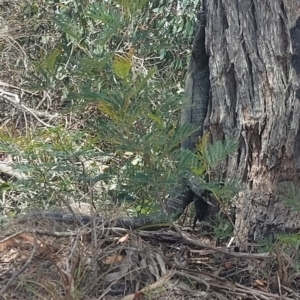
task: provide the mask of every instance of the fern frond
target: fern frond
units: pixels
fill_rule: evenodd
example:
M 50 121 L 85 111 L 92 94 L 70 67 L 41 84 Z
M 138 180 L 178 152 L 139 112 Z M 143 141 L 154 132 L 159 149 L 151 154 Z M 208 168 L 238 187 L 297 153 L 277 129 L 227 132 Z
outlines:
M 221 141 L 217 141 L 213 144 L 209 144 L 205 150 L 204 148 L 204 158 L 209 166 L 212 168 L 216 167 L 218 163 L 225 159 L 226 157 L 236 151 L 238 147 L 238 145 L 237 141 L 232 139 L 228 139 L 223 142 Z
M 297 233 L 293 234 L 283 234 L 277 235 L 278 240 L 284 244 L 288 245 L 289 246 L 293 246 L 297 248 L 299 248 L 300 244 L 300 233 Z
M 180 169 L 182 169 L 185 171 L 190 171 L 194 169 L 196 169 L 200 167 L 198 158 L 192 151 L 185 149 L 180 149 L 177 153 L 177 159 L 180 163 Z
M 176 133 L 175 138 L 181 141 L 182 141 L 186 139 L 199 129 L 199 126 L 195 125 L 196 124 L 192 124 L 184 123 L 186 124 L 182 124 Z

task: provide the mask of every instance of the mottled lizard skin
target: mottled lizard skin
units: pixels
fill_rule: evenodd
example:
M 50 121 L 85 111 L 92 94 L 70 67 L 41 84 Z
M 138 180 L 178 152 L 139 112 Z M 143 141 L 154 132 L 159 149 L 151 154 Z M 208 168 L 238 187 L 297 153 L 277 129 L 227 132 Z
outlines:
M 203 125 L 206 117 L 209 98 L 210 83 L 209 78 L 209 66 L 208 64 L 209 58 L 206 52 L 205 43 L 205 30 L 206 18 L 204 13 L 199 13 L 197 16 L 198 19 L 197 24 L 197 29 L 193 43 L 192 54 L 187 75 L 185 89 L 185 93 L 186 95 L 181 112 L 181 124 L 185 124 L 185 123 L 198 125 L 198 130 L 185 140 L 182 143 L 182 148 L 192 150 L 194 149 L 196 144 L 203 133 Z
M 209 72 L 209 57 L 206 51 L 205 42 L 205 33 L 206 17 L 205 13 L 198 13 L 197 18 L 197 27 L 195 37 L 193 43 L 192 54 L 186 79 L 185 92 L 186 96 L 181 111 L 181 124 L 185 123 L 198 125 L 198 130 L 193 133 L 193 134 L 183 141 L 181 147 L 185 149 L 194 150 L 199 139 L 203 134 L 203 125 L 206 117 L 209 98 L 210 87 Z M 201 189 L 201 185 L 197 184 L 197 179 L 193 176 L 189 176 L 188 183 L 189 188 L 194 192 L 194 200 L 193 198 L 196 213 L 193 224 L 193 230 L 195 227 L 197 221 L 202 221 L 206 214 L 208 207 L 206 199 L 208 195 L 207 191 Z

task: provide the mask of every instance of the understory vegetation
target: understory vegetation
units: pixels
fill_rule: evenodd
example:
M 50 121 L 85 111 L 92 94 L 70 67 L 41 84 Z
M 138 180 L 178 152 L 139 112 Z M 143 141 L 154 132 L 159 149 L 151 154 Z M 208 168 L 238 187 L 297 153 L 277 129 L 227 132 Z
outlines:
M 137 4 L 133 1 L 120 2 L 54 1 L 23 1 L 21 7 L 11 4 L 3 4 L 4 20 L 10 20 L 12 11 L 17 10 L 18 18 L 7 23 L 10 27 L 2 37 L 2 58 L 1 79 L 5 82 L 14 83 L 17 88 L 13 91 L 24 105 L 24 109 L 10 101 L 5 102 L 6 113 L 3 117 L 1 131 L 2 151 L 13 157 L 19 171 L 26 176 L 26 180 L 7 183 L 1 188 L 7 191 L 4 213 L 17 213 L 29 206 L 44 208 L 61 204 L 61 199 L 92 201 L 98 206 L 124 203 L 128 207 L 133 206 L 134 213 L 146 213 L 154 209 L 157 203 L 156 199 L 169 191 L 177 176 L 175 169 L 181 172 L 191 161 L 190 157 L 183 162 L 183 157 L 192 155 L 178 152 L 180 140 L 192 131 L 194 126 L 179 127 L 178 123 L 189 45 L 192 39 L 194 24 L 194 12 L 198 7 L 189 3 L 182 5 L 142 1 Z M 12 82 L 11 76 L 18 77 Z M 10 69 L 4 68 L 5 63 Z
M 235 149 L 235 144 L 225 146 L 221 143 L 207 151 L 208 139 L 200 147 L 198 156 L 190 151 L 179 149 L 180 142 L 194 131 L 198 126 L 190 124 L 180 125 L 180 104 L 183 96 L 184 80 L 194 29 L 195 11 L 200 10 L 200 3 L 193 1 L 179 3 L 136 1 L 117 2 L 74 1 L 23 1 L 21 7 L 8 2 L 2 6 L 4 27 L 2 42 L 2 60 L 1 77 L 4 83 L 13 84 L 16 88 L 10 87 L 10 93 L 4 94 L 3 115 L 0 135 L 2 155 L 11 158 L 13 170 L 18 170 L 20 179 L 3 183 L 1 189 L 7 194 L 1 208 L 4 215 L 13 215 L 33 207 L 41 209 L 63 205 L 67 202 L 87 202 L 102 208 L 123 205 L 129 215 L 146 214 L 161 208 L 160 199 L 168 194 L 178 179 L 189 171 L 200 177 L 211 167 Z M 220 192 L 219 183 L 208 187 L 214 192 Z M 228 198 L 237 190 L 233 188 Z M 11 19 L 11 15 L 16 15 L 17 19 Z

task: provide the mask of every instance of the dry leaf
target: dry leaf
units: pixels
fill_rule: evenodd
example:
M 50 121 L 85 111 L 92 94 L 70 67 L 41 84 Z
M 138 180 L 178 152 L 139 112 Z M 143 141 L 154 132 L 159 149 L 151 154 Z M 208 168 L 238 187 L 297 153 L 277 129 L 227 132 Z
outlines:
M 130 234 L 126 234 L 126 235 L 122 237 L 118 240 L 117 244 L 122 243 L 123 243 L 128 239 L 129 235 Z

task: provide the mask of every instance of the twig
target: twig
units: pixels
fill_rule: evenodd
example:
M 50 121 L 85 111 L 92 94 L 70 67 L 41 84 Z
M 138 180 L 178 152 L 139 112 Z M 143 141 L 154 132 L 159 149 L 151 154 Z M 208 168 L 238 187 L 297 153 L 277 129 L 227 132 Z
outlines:
M 78 231 L 62 232 L 58 232 L 56 231 L 52 232 L 45 230 L 31 229 L 27 229 L 29 230 L 24 230 L 24 232 L 33 233 L 40 235 L 42 235 L 54 237 L 60 238 L 63 237 L 76 237 L 80 235 L 86 235 L 90 233 L 90 230 L 84 232 L 82 231 Z
M 36 251 L 37 245 L 37 241 L 35 237 L 33 248 L 30 256 L 24 265 L 17 271 L 16 271 L 8 281 L 4 288 L 2 290 L 0 294 L 2 296 L 3 296 L 9 287 L 13 280 L 23 272 L 25 271 L 25 270 L 31 262 Z
M 272 294 L 267 292 L 255 290 L 255 289 L 247 287 L 237 283 L 235 283 L 236 289 L 236 291 L 238 291 L 246 293 L 252 295 L 256 294 L 255 295 L 259 296 L 264 299 L 268 300 L 274 298 L 274 299 L 287 300 L 294 300 L 294 298 L 289 298 L 291 297 L 276 294 Z
M 15 106 L 20 108 L 30 114 L 39 122 L 45 126 L 49 128 L 53 128 L 54 126 L 48 124 L 41 120 L 40 117 L 44 117 L 50 119 L 52 119 L 58 116 L 58 114 L 53 115 L 46 112 L 43 112 L 32 109 L 23 104 L 20 99 L 18 95 L 8 92 L 7 92 L 2 89 L 0 89 L 0 96 L 1 96 Z
M 200 247 L 209 249 L 214 250 L 221 253 L 232 256 L 242 258 L 246 258 L 251 259 L 249 258 L 258 259 L 274 259 L 275 255 L 274 254 L 266 253 L 261 253 L 255 254 L 247 253 L 229 252 L 221 248 L 216 247 L 211 245 L 202 243 L 196 240 L 190 238 L 183 233 L 174 222 L 172 225 L 175 229 L 182 239 L 189 243 L 197 246 Z
M 187 272 L 186 273 L 181 271 L 176 271 L 176 273 L 175 274 L 179 276 L 188 278 L 194 280 L 203 284 L 206 286 L 206 290 L 207 292 L 210 288 L 210 284 L 204 279 L 200 276 L 197 276 L 190 274 Z
M 9 84 L 0 80 L 0 86 L 6 87 L 7 88 L 11 88 L 15 89 L 20 90 L 23 92 L 27 93 L 31 95 L 35 95 L 36 93 L 36 92 L 34 93 L 25 89 L 15 86 L 11 84 Z
M 282 286 L 282 290 L 283 289 L 292 294 L 293 295 L 295 300 L 298 299 L 299 300 L 300 299 L 300 295 L 296 293 L 296 292 L 289 288 L 284 286 Z
M 137 294 L 141 295 L 142 294 L 147 291 L 147 292 L 158 289 L 159 287 L 163 285 L 173 277 L 176 273 L 174 270 L 172 270 L 162 277 L 156 282 L 148 286 L 133 294 L 125 296 L 120 300 L 132 300 L 137 299 Z
M 0 239 L 0 243 L 3 243 L 9 240 L 22 234 L 23 232 L 24 234 L 24 231 L 20 231 L 18 232 L 17 232 L 1 240 Z
M 27 178 L 27 177 L 24 173 L 13 170 L 11 166 L 10 166 L 6 163 L 0 162 L 0 172 L 1 172 L 8 175 L 12 177 L 14 177 L 19 180 L 26 180 Z

